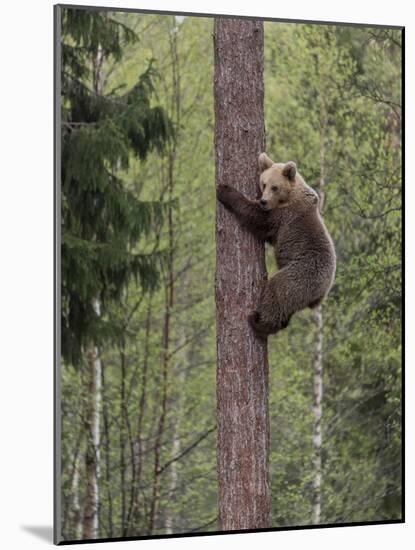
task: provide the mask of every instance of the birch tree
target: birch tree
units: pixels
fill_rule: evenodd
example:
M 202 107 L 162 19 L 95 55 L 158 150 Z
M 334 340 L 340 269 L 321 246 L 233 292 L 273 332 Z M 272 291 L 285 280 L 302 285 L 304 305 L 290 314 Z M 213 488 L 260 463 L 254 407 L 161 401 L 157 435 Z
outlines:
M 322 413 L 323 385 L 323 305 L 321 304 L 313 310 L 312 316 L 315 326 L 313 368 L 313 413 L 314 417 L 313 436 L 313 466 L 314 468 L 312 506 L 312 520 L 313 524 L 319 524 L 321 519 L 321 482 L 322 470 L 321 466 L 322 456 L 322 431 L 321 427 Z M 316 188 L 319 195 L 319 205 L 320 213 L 323 212 L 325 197 L 325 129 L 327 122 L 324 101 L 321 101 L 321 108 L 320 131 L 320 174 L 319 183 Z
M 94 339 L 91 338 L 85 355 L 87 370 L 88 385 L 86 415 L 85 423 L 87 439 L 85 462 L 86 485 L 82 535 L 82 539 L 94 539 L 98 537 L 99 529 L 99 488 L 100 466 L 100 434 L 102 373 L 101 362 L 98 348 Z M 102 44 L 98 43 L 96 51 L 92 53 L 92 87 L 94 94 L 98 97 L 103 94 L 103 76 L 102 71 L 104 59 Z M 92 307 L 95 315 L 98 320 L 101 314 L 101 306 L 99 297 L 94 296 L 92 300 Z

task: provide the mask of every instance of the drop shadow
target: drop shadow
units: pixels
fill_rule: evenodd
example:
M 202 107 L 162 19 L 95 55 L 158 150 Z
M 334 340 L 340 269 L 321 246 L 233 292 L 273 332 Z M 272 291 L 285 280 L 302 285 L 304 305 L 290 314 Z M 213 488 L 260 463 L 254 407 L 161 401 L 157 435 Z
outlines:
M 52 526 L 40 526 L 36 525 L 30 526 L 25 525 L 20 527 L 25 531 L 35 536 L 40 539 L 45 541 L 49 543 L 53 543 L 53 530 Z

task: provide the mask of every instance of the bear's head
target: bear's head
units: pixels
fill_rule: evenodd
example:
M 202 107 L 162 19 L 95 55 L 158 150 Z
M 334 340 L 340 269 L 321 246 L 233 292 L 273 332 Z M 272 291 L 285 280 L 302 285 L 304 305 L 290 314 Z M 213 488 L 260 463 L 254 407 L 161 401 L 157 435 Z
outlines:
M 258 161 L 261 172 L 260 179 L 260 187 L 261 197 L 259 201 L 260 206 L 266 211 L 287 206 L 290 202 L 290 197 L 293 190 L 296 179 L 297 169 L 295 163 L 291 161 L 286 163 L 275 163 L 264 153 L 260 153 Z

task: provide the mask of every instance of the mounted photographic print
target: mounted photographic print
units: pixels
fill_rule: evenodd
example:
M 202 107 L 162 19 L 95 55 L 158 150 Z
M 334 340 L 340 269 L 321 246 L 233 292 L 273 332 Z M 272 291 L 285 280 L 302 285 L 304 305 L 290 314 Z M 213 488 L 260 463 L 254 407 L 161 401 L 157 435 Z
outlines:
M 55 544 L 397 522 L 403 522 L 402 359 L 402 87 L 403 27 L 273 20 L 233 16 L 142 11 L 126 9 L 55 5 L 55 175 L 56 207 L 55 526 Z

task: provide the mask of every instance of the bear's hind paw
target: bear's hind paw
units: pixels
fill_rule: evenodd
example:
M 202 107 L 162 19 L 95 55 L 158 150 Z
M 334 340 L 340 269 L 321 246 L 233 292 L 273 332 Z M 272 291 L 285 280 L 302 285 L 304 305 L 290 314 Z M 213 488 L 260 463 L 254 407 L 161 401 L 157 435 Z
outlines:
M 248 316 L 248 321 L 252 327 L 256 328 L 255 327 L 259 321 L 259 312 L 255 310 L 254 310 L 250 312 Z
M 247 318 L 250 325 L 254 331 L 257 337 L 261 338 L 266 339 L 268 335 L 268 331 L 260 324 L 260 315 L 258 311 L 254 310 L 249 314 Z

